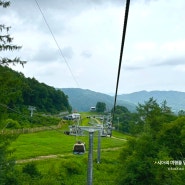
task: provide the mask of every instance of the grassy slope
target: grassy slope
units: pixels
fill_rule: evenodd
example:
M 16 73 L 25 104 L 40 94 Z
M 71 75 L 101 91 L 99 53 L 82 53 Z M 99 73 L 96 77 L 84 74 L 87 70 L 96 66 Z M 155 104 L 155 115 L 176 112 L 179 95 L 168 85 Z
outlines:
M 87 184 L 87 177 L 88 151 L 83 155 L 72 155 L 72 148 L 75 141 L 75 136 L 68 136 L 55 131 L 46 131 L 44 132 L 34 133 L 30 134 L 20 135 L 16 142 L 14 142 L 11 146 L 17 149 L 13 155 L 18 159 L 32 158 L 34 157 L 55 154 L 57 154 L 57 158 L 47 158 L 43 160 L 34 161 L 39 171 L 42 175 L 42 178 L 35 184 L 51 184 L 58 185 L 62 182 L 66 185 L 77 185 L 81 184 L 83 185 Z M 116 176 L 119 164 L 118 158 L 122 147 L 124 146 L 125 141 L 111 138 L 102 138 L 101 143 L 101 164 L 96 163 L 97 159 L 97 138 L 95 135 L 94 139 L 93 166 L 93 185 L 105 185 L 103 184 L 111 185 L 116 183 L 114 181 Z M 20 164 L 17 164 L 17 168 L 20 170 L 25 166 L 25 162 Z M 77 137 L 86 142 L 88 148 L 88 137 Z
M 18 139 L 14 142 L 12 143 L 11 147 L 16 149 L 16 150 L 13 155 L 14 155 L 16 159 L 22 159 L 31 158 L 39 156 L 63 154 L 72 153 L 72 149 L 74 144 L 75 144 L 76 140 L 80 140 L 86 143 L 88 150 L 88 134 L 87 132 L 87 136 L 79 137 L 65 135 L 61 130 L 61 132 L 53 130 L 49 131 L 46 131 L 34 133 L 20 135 Z M 121 147 L 123 146 L 125 141 L 106 137 L 107 138 L 103 137 L 101 139 L 101 147 L 102 149 L 111 148 Z M 94 136 L 94 149 L 98 148 L 97 147 L 97 133 L 95 133 Z
M 61 185 L 61 182 L 66 185 L 77 185 L 81 184 L 82 185 L 86 185 L 87 183 L 88 153 L 81 155 L 66 156 L 53 159 L 49 159 L 37 161 L 34 162 L 36 165 L 39 171 L 42 175 L 42 179 L 45 179 L 45 183 L 41 183 L 37 182 L 37 185 L 38 185 L 38 183 L 43 185 L 48 184 L 48 185 L 52 184 L 56 185 L 60 184 Z M 118 169 L 119 162 L 118 161 L 119 153 L 120 149 L 115 151 L 105 151 L 101 152 L 101 162 L 100 164 L 96 163 L 96 160 L 97 156 L 95 151 L 93 154 L 93 184 L 96 185 L 110 185 L 115 184 L 115 181 L 116 173 Z M 17 164 L 17 168 L 21 170 L 22 168 L 25 164 L 21 164 Z M 54 183 L 51 183 L 53 178 Z
M 16 141 L 12 143 L 11 148 L 15 148 L 16 150 L 13 154 L 17 160 L 33 158 L 40 156 L 57 155 L 52 158 L 46 158 L 43 160 L 38 160 L 34 162 L 41 173 L 43 177 L 35 184 L 52 184 L 57 185 L 64 181 L 64 185 L 72 185 L 87 184 L 87 173 L 88 155 L 88 151 L 83 155 L 73 155 L 72 152 L 73 146 L 78 139 L 86 143 L 87 151 L 89 143 L 88 138 L 88 133 L 86 133 L 86 136 L 80 137 L 70 136 L 63 134 L 63 131 L 67 129 L 67 124 L 62 130 L 58 130 L 44 131 L 35 133 L 25 134 L 21 134 Z M 119 164 L 118 158 L 122 147 L 123 147 L 128 136 L 118 132 L 113 131 L 113 136 L 120 139 L 118 139 L 107 137 L 101 137 L 101 164 L 96 163 L 97 155 L 97 141 L 98 143 L 97 133 L 94 133 L 94 144 L 93 161 L 94 159 L 93 168 L 93 185 L 110 184 L 115 184 L 114 181 Z M 17 168 L 21 170 L 25 163 L 18 163 Z M 85 123 L 89 121 L 85 119 Z M 82 115 L 85 117 L 86 114 Z M 25 162 L 28 163 L 27 159 Z
M 85 142 L 87 150 L 88 150 L 89 140 L 88 136 L 88 132 L 86 132 L 86 136 L 80 137 L 81 136 L 74 137 L 76 136 L 69 136 L 64 134 L 63 131 L 68 129 L 68 125 L 64 124 L 61 130 L 55 130 L 45 131 L 34 133 L 25 134 L 21 134 L 16 141 L 12 143 L 11 147 L 16 149 L 16 150 L 13 155 L 14 155 L 17 160 L 24 159 L 33 158 L 38 156 L 55 155 L 62 154 L 60 155 L 68 154 L 72 153 L 73 145 L 79 140 Z M 125 141 L 124 140 L 120 140 L 107 137 L 102 137 L 101 140 L 101 148 L 104 149 L 121 147 L 123 146 Z M 89 113 L 84 112 L 86 113 L 81 113 L 81 114 L 83 121 L 82 125 L 88 125 L 89 119 L 85 118 L 88 116 L 92 116 L 94 113 L 89 112 Z M 113 136 L 117 137 L 118 138 L 123 138 L 127 139 L 128 136 L 125 135 L 121 133 L 114 131 L 113 132 Z M 98 136 L 97 138 L 98 133 L 96 131 L 94 134 L 94 149 L 98 149 L 97 148 Z M 71 120 L 68 124 L 72 124 Z

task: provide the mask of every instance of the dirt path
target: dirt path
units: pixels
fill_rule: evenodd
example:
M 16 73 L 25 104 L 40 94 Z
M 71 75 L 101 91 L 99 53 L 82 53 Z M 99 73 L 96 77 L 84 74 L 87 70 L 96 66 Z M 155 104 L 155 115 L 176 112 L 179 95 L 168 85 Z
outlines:
M 127 139 L 122 138 L 118 138 L 113 136 L 111 138 L 124 141 L 127 141 Z
M 52 155 L 42 156 L 38 156 L 34 158 L 25 159 L 17 160 L 16 163 L 18 164 L 30 162 L 35 161 L 43 160 L 48 159 L 52 159 L 62 157 L 71 156 L 74 154 L 69 153 L 67 154 L 62 154 Z
M 69 156 L 73 156 L 75 155 L 71 153 L 67 153 L 65 154 L 50 155 L 44 156 L 39 156 L 34 158 L 24 159 L 18 160 L 17 159 L 16 164 L 29 163 L 27 162 L 37 161 L 49 159 L 53 159 L 58 158 Z M 104 152 L 109 151 L 113 151 L 121 149 L 123 147 L 116 147 L 112 148 L 109 148 L 101 149 L 101 151 L 106 151 Z M 97 150 L 94 150 L 95 153 Z

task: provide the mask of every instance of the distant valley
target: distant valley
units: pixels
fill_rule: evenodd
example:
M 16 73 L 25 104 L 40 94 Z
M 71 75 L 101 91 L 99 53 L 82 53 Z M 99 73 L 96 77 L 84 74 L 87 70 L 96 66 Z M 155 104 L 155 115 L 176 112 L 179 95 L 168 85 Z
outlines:
M 171 91 L 149 91 L 151 92 L 145 91 L 141 91 L 137 92 L 134 92 L 134 93 L 118 95 L 117 100 L 117 105 L 121 105 L 126 107 L 132 112 L 134 112 L 138 103 L 143 103 L 148 100 L 152 97 L 157 100 L 157 101 L 160 105 L 165 99 L 167 102 L 167 106 L 171 107 L 173 112 L 177 113 L 180 110 L 185 110 L 185 92 Z M 60 89 L 69 97 L 69 102 L 74 110 L 81 112 L 85 111 L 89 111 L 91 106 L 96 106 L 97 101 L 98 102 L 105 102 L 108 110 L 110 111 L 112 109 L 114 101 L 114 96 L 109 95 L 93 91 L 87 89 L 73 88 L 64 88 Z

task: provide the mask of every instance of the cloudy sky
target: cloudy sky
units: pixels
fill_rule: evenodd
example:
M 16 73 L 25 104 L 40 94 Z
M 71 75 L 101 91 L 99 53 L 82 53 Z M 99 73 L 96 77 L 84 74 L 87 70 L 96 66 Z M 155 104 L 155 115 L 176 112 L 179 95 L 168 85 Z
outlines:
M 11 0 L 11 7 L 0 10 L 0 23 L 12 27 L 10 33 L 14 38 L 14 43 L 23 46 L 19 52 L 7 53 L 3 53 L 3 56 L 7 55 L 12 57 L 17 56 L 28 62 L 23 69 L 20 65 L 12 68 L 16 70 L 20 71 L 27 77 L 34 77 L 39 81 L 58 88 L 66 88 L 70 87 L 88 89 L 99 92 L 108 93 L 114 93 L 115 91 L 121 41 L 124 17 L 125 4 L 125 0 L 30 0 Z M 123 58 L 121 72 L 118 94 L 135 92 L 142 90 L 170 90 L 185 91 L 185 6 L 185 0 L 131 0 Z

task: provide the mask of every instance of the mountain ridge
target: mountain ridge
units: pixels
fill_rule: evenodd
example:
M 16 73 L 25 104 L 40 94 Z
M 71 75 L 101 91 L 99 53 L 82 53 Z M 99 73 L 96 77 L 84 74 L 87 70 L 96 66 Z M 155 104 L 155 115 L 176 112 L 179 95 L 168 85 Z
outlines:
M 90 107 L 92 107 L 96 106 L 96 103 L 99 102 L 105 102 L 106 104 L 107 110 L 110 111 L 113 107 L 114 101 L 114 97 L 107 94 L 102 93 L 93 91 L 88 89 L 74 88 L 60 88 L 68 97 L 69 102 L 70 104 L 73 108 L 73 110 L 81 112 L 89 111 L 90 109 Z M 121 104 L 125 104 L 125 105 L 130 111 L 134 111 L 136 106 L 123 100 L 119 100 L 120 105 Z
M 167 106 L 171 107 L 174 112 L 176 113 L 181 110 L 185 110 L 185 92 L 169 90 L 170 91 L 164 91 L 158 90 L 150 91 L 142 90 L 144 91 L 132 92 L 134 93 L 121 94 L 117 96 L 117 105 L 121 105 L 126 107 L 132 112 L 136 111 L 136 106 L 140 103 L 142 104 L 150 98 L 153 97 L 160 105 L 163 101 L 167 100 Z M 89 111 L 91 106 L 95 106 L 98 101 L 106 103 L 108 111 L 110 111 L 113 107 L 114 100 L 114 96 L 113 96 L 99 92 L 96 92 L 88 89 L 74 88 L 61 88 L 62 91 L 68 96 L 69 100 L 70 103 L 73 108 L 73 110 L 84 111 Z

